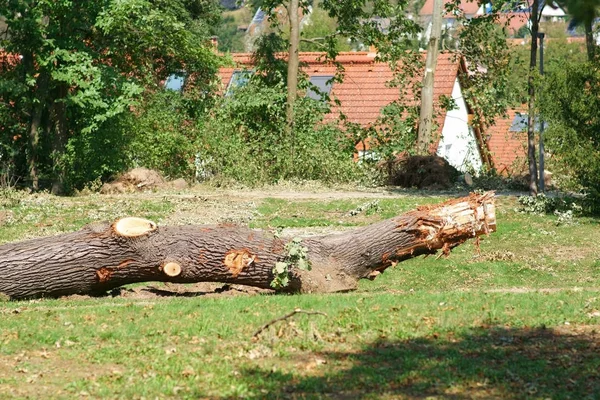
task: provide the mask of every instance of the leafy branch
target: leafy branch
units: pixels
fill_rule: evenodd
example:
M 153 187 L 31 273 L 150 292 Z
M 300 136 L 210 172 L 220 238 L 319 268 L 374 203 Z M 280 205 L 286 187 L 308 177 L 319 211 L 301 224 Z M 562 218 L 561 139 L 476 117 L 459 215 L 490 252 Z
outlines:
M 297 268 L 302 270 L 311 271 L 311 266 L 308 257 L 308 248 L 302 245 L 302 238 L 295 238 L 284 246 L 287 254 L 284 260 L 276 263 L 273 269 L 274 278 L 270 286 L 276 289 L 288 286 L 289 282 L 289 272 L 291 268 Z

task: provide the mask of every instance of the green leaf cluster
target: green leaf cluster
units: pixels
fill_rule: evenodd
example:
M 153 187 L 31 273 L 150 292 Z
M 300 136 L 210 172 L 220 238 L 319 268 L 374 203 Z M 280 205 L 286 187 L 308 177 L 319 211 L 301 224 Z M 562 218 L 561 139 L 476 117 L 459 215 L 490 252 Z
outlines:
M 563 170 L 571 173 L 575 181 L 586 194 L 589 201 L 590 211 L 596 213 L 600 212 L 600 137 L 600 62 L 588 62 L 582 63 L 572 62 L 564 64 L 545 77 L 540 97 L 539 105 L 543 121 L 549 125 L 546 131 L 547 147 L 552 155 L 552 162 Z
M 12 0 L 0 3 L 0 13 L 6 20 L 8 31 L 0 44 L 6 54 L 18 59 L 13 64 L 2 63 L 0 70 L 0 162 L 15 165 L 10 172 L 34 188 L 46 186 L 76 188 L 97 178 L 105 178 L 121 170 L 130 162 L 126 150 L 132 135 L 127 129 L 127 120 L 144 94 L 153 93 L 171 73 L 186 70 L 198 89 L 208 94 L 219 64 L 218 58 L 212 51 L 208 37 L 219 16 L 218 3 L 213 0 L 104 0 L 91 2 Z
M 308 248 L 302 245 L 302 239 L 296 237 L 285 245 L 285 249 L 287 254 L 284 260 L 276 263 L 272 271 L 274 276 L 271 286 L 276 289 L 283 288 L 289 285 L 289 274 L 291 268 L 297 268 L 303 270 L 310 271 L 311 269 L 310 261 L 308 259 Z
M 254 74 L 246 86 L 240 87 L 218 100 L 199 137 L 199 161 L 202 166 L 201 175 L 236 181 L 251 185 L 276 182 L 280 180 L 320 180 L 326 182 L 350 182 L 361 176 L 359 168 L 353 160 L 354 141 L 335 125 L 327 123 L 324 119 L 329 110 L 325 102 L 303 97 L 296 101 L 294 140 L 286 133 L 286 90 L 283 75 L 275 70 L 271 70 L 271 75 Z

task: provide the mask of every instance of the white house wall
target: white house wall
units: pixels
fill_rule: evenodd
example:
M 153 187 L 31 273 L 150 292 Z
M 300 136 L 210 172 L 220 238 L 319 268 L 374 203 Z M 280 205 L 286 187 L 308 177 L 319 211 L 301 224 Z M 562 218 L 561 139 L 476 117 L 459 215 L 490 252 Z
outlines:
M 473 130 L 469 127 L 468 120 L 468 111 L 466 105 L 458 79 L 456 79 L 453 87 L 452 96 L 457 108 L 447 112 L 442 132 L 442 136 L 437 149 L 437 155 L 444 158 L 453 166 L 462 172 L 472 171 L 479 172 L 482 167 L 482 162 L 480 153 L 478 149 L 475 136 Z

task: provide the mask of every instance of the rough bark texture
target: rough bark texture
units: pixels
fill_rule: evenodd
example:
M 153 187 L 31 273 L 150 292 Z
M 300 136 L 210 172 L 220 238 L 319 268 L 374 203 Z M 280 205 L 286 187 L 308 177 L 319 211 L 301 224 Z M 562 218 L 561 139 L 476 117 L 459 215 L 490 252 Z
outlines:
M 584 23 L 586 43 L 586 47 L 587 51 L 588 61 L 592 62 L 595 58 L 595 49 L 596 45 L 595 43 L 593 26 L 594 22 L 594 18 L 591 16 L 586 19 Z
M 433 11 L 432 26 L 427 51 L 426 65 L 425 72 L 422 83 L 420 115 L 417 140 L 418 154 L 423 155 L 430 154 L 429 149 L 432 139 L 433 106 L 434 88 L 434 77 L 437 64 L 438 50 L 441 34 L 443 7 L 443 0 L 434 0 Z
M 297 95 L 299 60 L 300 22 L 298 8 L 299 10 L 299 0 L 290 0 L 288 7 L 288 14 L 290 26 L 290 32 L 287 77 L 287 93 L 286 116 L 287 127 L 290 137 L 292 145 L 291 156 L 292 161 L 294 158 L 294 144 L 295 140 L 294 123 L 295 120 L 294 105 Z
M 533 0 L 530 17 L 531 25 L 531 35 L 530 60 L 528 83 L 528 93 L 529 97 L 528 104 L 528 127 L 527 131 L 528 145 L 529 188 L 529 195 L 536 196 L 538 191 L 537 184 L 538 175 L 537 168 L 535 142 L 535 75 L 537 56 L 537 42 L 539 27 L 538 12 L 539 4 L 539 0 Z
M 53 297 L 72 294 L 99 294 L 128 283 L 151 281 L 189 283 L 206 281 L 243 284 L 268 289 L 274 277 L 272 270 L 275 263 L 287 259 L 285 245 L 292 239 L 275 237 L 272 233 L 229 225 L 207 226 L 174 226 L 158 227 L 150 221 L 128 217 L 111 224 L 93 224 L 73 233 L 0 246 L 0 292 L 14 299 L 38 297 Z M 431 254 L 441 249 L 445 253 L 470 238 L 495 231 L 496 225 L 493 193 L 489 192 L 482 195 L 472 195 L 433 206 L 421 207 L 397 217 L 340 234 L 303 238 L 302 245 L 308 247 L 308 260 L 313 268 L 309 271 L 290 268 L 290 285 L 282 290 L 305 292 L 335 292 L 355 289 L 359 279 L 368 278 L 373 279 L 387 268 L 403 260 L 423 254 Z

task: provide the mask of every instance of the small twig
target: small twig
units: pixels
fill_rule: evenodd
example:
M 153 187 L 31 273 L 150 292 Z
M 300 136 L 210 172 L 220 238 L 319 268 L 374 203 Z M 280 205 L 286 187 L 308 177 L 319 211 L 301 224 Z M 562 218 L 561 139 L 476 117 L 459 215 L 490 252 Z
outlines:
M 266 329 L 275 323 L 281 321 L 285 320 L 295 315 L 295 314 L 299 314 L 318 315 L 328 316 L 327 314 L 319 311 L 308 311 L 297 308 L 291 312 L 281 317 L 272 320 L 267 323 L 261 327 L 254 333 L 252 337 L 255 338 Z

